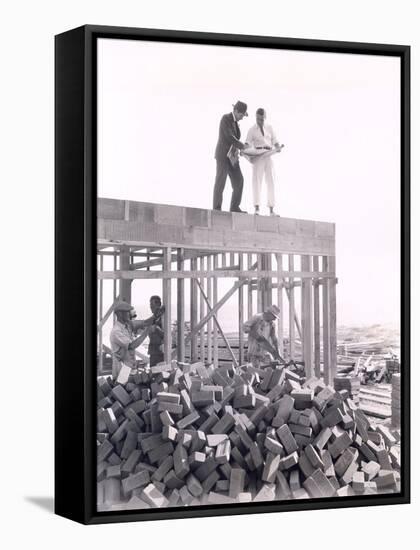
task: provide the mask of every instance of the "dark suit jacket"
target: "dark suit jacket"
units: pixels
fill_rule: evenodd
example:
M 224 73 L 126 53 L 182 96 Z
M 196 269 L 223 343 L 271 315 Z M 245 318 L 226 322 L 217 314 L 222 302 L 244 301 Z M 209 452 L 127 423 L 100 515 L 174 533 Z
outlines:
M 215 158 L 218 160 L 225 160 L 232 144 L 239 149 L 244 149 L 244 144 L 240 140 L 241 135 L 238 123 L 235 121 L 232 113 L 228 113 L 223 116 L 220 122 L 219 131 L 219 136 L 215 152 Z

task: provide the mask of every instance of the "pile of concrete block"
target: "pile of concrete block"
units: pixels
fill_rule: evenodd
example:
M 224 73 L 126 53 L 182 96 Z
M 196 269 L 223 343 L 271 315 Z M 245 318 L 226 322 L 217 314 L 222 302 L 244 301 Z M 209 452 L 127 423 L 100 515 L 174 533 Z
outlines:
M 399 491 L 400 463 L 397 440 L 392 430 L 372 423 L 358 408 L 346 390 L 337 391 L 317 379 L 305 380 L 295 368 L 278 366 L 260 369 L 247 365 L 236 368 L 206 366 L 201 363 L 189 364 L 173 362 L 156 366 L 147 371 L 120 378 L 120 383 L 104 377 L 98 379 L 97 470 L 97 504 L 99 510 L 138 509 L 234 503 L 360 495 Z
M 359 396 L 361 384 L 359 377 L 355 376 L 345 375 L 334 377 L 334 388 L 336 391 L 347 390 L 349 396 L 356 405 L 360 404 L 359 403 Z
M 401 422 L 401 378 L 400 373 L 392 374 L 391 385 L 391 421 L 392 425 L 396 427 L 400 426 Z

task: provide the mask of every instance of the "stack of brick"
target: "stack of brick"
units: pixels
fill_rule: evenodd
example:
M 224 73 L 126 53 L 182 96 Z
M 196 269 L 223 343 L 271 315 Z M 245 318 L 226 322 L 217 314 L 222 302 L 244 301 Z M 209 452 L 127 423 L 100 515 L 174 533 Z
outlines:
M 374 425 L 357 407 L 346 390 L 337 391 L 316 379 L 305 380 L 293 368 L 271 367 L 260 370 L 249 365 L 240 367 L 205 367 L 202 363 L 184 364 L 174 362 L 153 367 L 147 372 L 130 375 L 125 384 L 115 382 L 108 378 L 98 378 L 97 482 L 97 501 L 99 510 L 133 509 L 234 503 L 374 494 L 399 491 L 399 456 L 396 438 L 388 428 Z
M 401 387 L 400 382 L 401 378 L 399 373 L 392 375 L 391 384 L 392 384 L 391 395 L 391 420 L 392 426 L 398 427 L 401 423 Z
M 353 402 L 357 405 L 359 404 L 359 396 L 361 383 L 359 377 L 353 376 L 343 375 L 345 376 L 338 376 L 334 378 L 334 387 L 336 391 L 346 390 Z

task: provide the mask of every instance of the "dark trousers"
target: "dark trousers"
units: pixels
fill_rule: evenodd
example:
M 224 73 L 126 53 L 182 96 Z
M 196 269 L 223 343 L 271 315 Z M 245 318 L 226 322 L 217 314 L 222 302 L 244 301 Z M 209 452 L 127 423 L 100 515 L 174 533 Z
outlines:
M 164 354 L 161 352 L 153 352 L 151 353 L 150 354 L 150 364 L 149 362 L 150 367 L 152 367 L 164 361 Z
M 228 174 L 231 181 L 232 189 L 233 189 L 231 202 L 230 211 L 237 211 L 239 208 L 242 196 L 243 186 L 244 179 L 240 167 L 239 162 L 233 167 L 228 158 L 222 160 L 216 159 L 216 174 L 213 198 L 213 209 L 217 210 L 221 210 L 223 198 L 223 194 Z

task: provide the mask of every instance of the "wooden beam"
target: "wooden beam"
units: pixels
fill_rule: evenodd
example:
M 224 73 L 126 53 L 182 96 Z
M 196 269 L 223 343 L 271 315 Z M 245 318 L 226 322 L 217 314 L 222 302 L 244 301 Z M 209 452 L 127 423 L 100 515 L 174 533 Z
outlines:
M 216 315 L 215 315 L 214 310 L 214 308 L 212 312 L 214 321 L 219 331 L 230 354 L 235 367 L 238 367 L 238 363 L 229 343 L 221 327 Z M 196 283 L 201 293 L 201 294 L 209 307 L 210 307 L 210 304 L 199 281 L 197 279 Z
M 177 282 L 177 359 L 181 362 L 185 362 L 185 291 L 185 279 L 178 279 Z M 184 250 L 180 247 L 177 252 L 177 269 L 181 272 L 184 268 Z
M 305 372 L 307 379 L 308 379 L 314 376 L 313 348 L 313 340 L 312 327 L 313 313 L 312 290 L 312 282 L 304 279 L 302 287 L 302 337 L 303 359 L 305 366 Z M 311 269 L 311 256 L 307 255 L 301 255 L 301 265 L 303 270 L 308 271 Z
M 205 334 L 204 332 L 205 328 L 204 324 L 200 331 L 200 340 L 199 338 L 200 346 L 200 359 L 203 363 L 205 360 Z M 200 319 L 204 317 L 204 308 L 205 304 L 203 295 L 204 294 L 200 293 L 199 309 L 199 313 Z M 203 273 L 205 272 L 204 269 L 205 268 L 204 261 L 203 257 L 198 260 L 199 262 L 200 271 Z M 203 288 L 204 282 L 204 277 L 200 277 L 199 281 L 200 283 L 200 287 Z
M 313 292 L 314 296 L 313 303 L 314 325 L 314 370 L 316 378 L 320 378 L 321 374 L 320 363 L 320 287 L 318 278 L 314 278 L 313 283 Z M 319 268 L 319 256 L 315 255 L 317 256 L 313 256 L 313 266 L 314 272 L 317 272 Z
M 262 313 L 264 309 L 264 301 L 263 294 L 264 286 L 264 282 L 261 274 L 263 269 L 263 263 L 262 254 L 258 253 L 257 256 L 257 307 L 258 313 Z
M 131 304 L 131 281 L 129 278 L 119 277 L 120 280 L 119 285 L 119 294 L 122 300 L 127 302 Z M 122 246 L 120 250 L 120 266 L 121 272 L 128 271 L 129 273 L 130 265 L 130 251 L 128 246 Z M 99 280 L 100 278 L 98 273 Z
M 290 288 L 287 294 L 289 299 L 289 351 L 290 359 L 293 360 L 295 359 L 295 308 L 293 278 L 289 276 L 289 280 Z M 292 272 L 294 271 L 294 258 L 293 254 L 289 254 L 288 259 L 289 266 L 289 271 Z
M 283 286 L 284 282 L 283 273 L 283 267 L 282 254 L 276 254 L 277 272 L 278 272 L 277 283 L 277 304 L 280 310 L 280 317 L 277 322 L 278 339 L 280 347 L 280 353 L 283 358 L 284 355 L 284 328 L 283 323 L 284 319 L 283 302 Z
M 201 327 L 197 328 L 197 318 L 198 314 L 197 307 L 198 304 L 197 285 L 198 280 L 191 278 L 190 281 L 190 332 L 189 339 L 187 335 L 186 342 L 191 340 L 191 348 L 190 357 L 192 363 L 196 362 L 198 358 L 197 353 L 197 334 Z M 193 258 L 190 261 L 191 272 L 197 271 L 197 259 Z
M 210 272 L 203 272 L 196 270 L 190 271 L 186 270 L 180 271 L 172 271 L 168 270 L 158 271 L 145 271 L 129 270 L 107 271 L 98 272 L 98 279 L 120 279 L 124 280 L 143 279 L 159 279 L 174 278 L 199 279 L 204 276 L 221 278 L 252 277 L 256 278 L 261 282 L 262 279 L 277 277 L 277 270 L 266 270 L 262 269 L 257 272 L 247 270 L 243 271 L 237 270 L 229 270 L 230 269 L 215 269 Z M 311 279 L 315 276 L 313 272 L 305 271 L 283 271 L 284 277 L 292 277 L 304 279 Z M 335 275 L 331 272 L 322 272 L 317 275 L 326 279 L 335 279 Z
M 243 330 L 244 318 L 244 290 L 243 286 L 238 288 L 238 324 L 239 346 L 239 364 L 242 365 L 244 364 L 244 334 Z M 244 261 L 243 254 L 239 252 L 239 271 L 243 271 L 243 265 Z
M 330 308 L 329 306 L 330 314 L 330 374 L 332 382 L 333 382 L 336 375 L 337 367 L 337 322 L 336 299 L 336 277 L 328 281 L 330 289 Z M 328 268 L 330 271 L 335 273 L 336 268 L 335 265 L 335 257 L 331 256 L 328 259 Z
M 207 323 L 207 363 L 211 365 L 213 358 L 212 349 L 213 321 L 212 316 Z M 213 290 L 212 279 L 208 276 L 206 279 L 206 287 L 208 300 L 207 313 L 211 310 L 213 302 Z M 212 271 L 213 256 L 207 256 L 207 270 L 208 272 Z
M 171 279 L 164 279 L 162 283 L 163 290 L 162 294 L 163 298 L 163 303 L 165 306 L 165 312 L 163 316 L 164 344 L 164 360 L 167 364 L 171 361 L 172 355 L 172 326 L 171 303 Z M 164 270 L 170 270 L 171 266 L 171 248 L 169 247 L 164 250 Z
M 216 329 L 216 325 L 214 319 L 213 321 L 213 361 L 214 367 L 218 368 L 218 333 Z M 215 308 L 218 302 L 218 281 L 217 277 L 213 277 L 212 282 L 213 280 L 213 298 L 212 309 L 208 311 L 208 316 L 211 311 Z M 213 272 L 217 270 L 218 264 L 218 253 L 213 258 Z M 213 316 L 210 316 L 209 319 L 211 318 L 213 319 Z
M 105 313 L 102 318 L 102 319 L 99 320 L 97 330 L 98 328 L 98 334 L 103 327 L 106 322 L 111 315 L 113 313 L 116 302 L 119 301 L 119 296 L 117 296 L 114 301 Z
M 251 319 L 253 315 L 253 280 L 249 278 L 248 287 L 248 319 Z M 248 253 L 247 256 L 247 267 L 249 271 L 251 264 L 252 266 L 252 254 Z
M 331 375 L 330 348 L 330 310 L 329 306 L 330 298 L 330 288 L 328 284 L 324 284 L 322 287 L 322 324 L 323 346 L 323 360 L 324 382 L 329 385 L 333 382 Z M 322 256 L 322 263 L 323 269 L 328 267 L 328 256 Z
M 186 344 L 190 341 L 192 335 L 197 333 L 207 322 L 211 316 L 214 316 L 217 312 L 229 299 L 236 291 L 240 287 L 248 282 L 247 278 L 245 278 L 240 281 L 235 282 L 231 289 L 214 305 L 212 310 L 208 313 L 195 325 L 194 329 L 191 327 L 190 335 L 186 337 Z M 217 259 L 215 257 L 215 262 Z M 255 269 L 255 263 L 254 266 Z
M 103 337 L 103 332 L 102 327 L 97 331 L 99 332 L 98 336 L 99 340 L 98 344 L 99 352 L 99 373 L 102 374 L 103 368 L 103 355 L 102 351 Z M 103 280 L 100 280 L 98 287 L 99 294 L 98 305 L 99 309 L 98 314 L 99 320 L 101 320 L 103 316 Z M 99 263 L 99 270 L 103 272 L 103 266 L 104 260 L 103 256 L 100 256 Z

